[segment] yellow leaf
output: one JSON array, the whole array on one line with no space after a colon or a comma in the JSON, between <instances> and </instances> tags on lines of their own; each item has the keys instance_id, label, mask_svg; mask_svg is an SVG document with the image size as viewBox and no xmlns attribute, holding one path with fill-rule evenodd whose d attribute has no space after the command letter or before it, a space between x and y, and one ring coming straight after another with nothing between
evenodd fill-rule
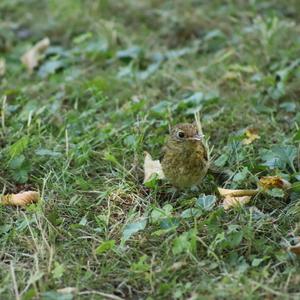
<instances>
[{"instance_id":1,"label":"yellow leaf","mask_svg":"<svg viewBox=\"0 0 300 300\"><path fill-rule=\"evenodd\" d=\"M150 180L153 175L156 174L157 174L158 178L161 179L165 178L161 165L159 160L153 160L151 156L148 152L145 152L144 167L144 183Z\"/></svg>"},{"instance_id":2,"label":"yellow leaf","mask_svg":"<svg viewBox=\"0 0 300 300\"><path fill-rule=\"evenodd\" d=\"M1 58L0 59L0 76L4 76L6 71L6 64L5 59Z\"/></svg>"},{"instance_id":3,"label":"yellow leaf","mask_svg":"<svg viewBox=\"0 0 300 300\"><path fill-rule=\"evenodd\" d=\"M32 73L35 67L37 67L42 57L42 54L46 51L50 44L50 41L47 37L43 39L36 44L24 54L21 58L22 63L26 66L30 74L31 73Z\"/></svg>"},{"instance_id":4,"label":"yellow leaf","mask_svg":"<svg viewBox=\"0 0 300 300\"><path fill-rule=\"evenodd\" d=\"M1 201L1 203L4 205L17 206L22 206L22 207L30 204L38 202L39 198L39 193L35 191L28 191L24 192L16 194L11 194L2 196Z\"/></svg>"},{"instance_id":5,"label":"yellow leaf","mask_svg":"<svg viewBox=\"0 0 300 300\"><path fill-rule=\"evenodd\" d=\"M257 130L253 128L250 128L245 131L245 136L247 136L243 139L242 143L245 145L251 144L254 141L261 138L260 137L258 134L258 131Z\"/></svg>"},{"instance_id":6,"label":"yellow leaf","mask_svg":"<svg viewBox=\"0 0 300 300\"><path fill-rule=\"evenodd\" d=\"M286 189L292 188L291 187L291 183L286 180L278 176L267 176L260 178L259 183L259 184L263 189L267 190L275 188Z\"/></svg>"}]
</instances>

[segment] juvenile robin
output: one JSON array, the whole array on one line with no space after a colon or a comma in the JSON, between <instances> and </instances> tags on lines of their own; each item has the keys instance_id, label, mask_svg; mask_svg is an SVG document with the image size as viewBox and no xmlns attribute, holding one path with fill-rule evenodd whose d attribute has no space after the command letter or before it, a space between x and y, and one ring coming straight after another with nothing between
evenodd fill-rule
<instances>
[{"instance_id":1,"label":"juvenile robin","mask_svg":"<svg viewBox=\"0 0 300 300\"><path fill-rule=\"evenodd\" d=\"M199 133L196 125L194 124L183 123L177 125L172 129L169 137L163 149L164 155L161 163L164 174L171 184L179 188L188 188L199 184L208 171L209 165L208 157L206 148L203 143L203 135Z\"/></svg>"}]
</instances>

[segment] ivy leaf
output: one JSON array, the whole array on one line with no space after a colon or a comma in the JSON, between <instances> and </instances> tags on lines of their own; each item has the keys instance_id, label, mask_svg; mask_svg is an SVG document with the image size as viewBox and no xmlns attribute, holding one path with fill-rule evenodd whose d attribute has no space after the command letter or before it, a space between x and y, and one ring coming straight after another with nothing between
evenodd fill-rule
<instances>
[{"instance_id":1,"label":"ivy leaf","mask_svg":"<svg viewBox=\"0 0 300 300\"><path fill-rule=\"evenodd\" d=\"M201 208L205 211L211 211L217 199L216 198L214 195L202 195L197 199L196 204L196 206Z\"/></svg>"},{"instance_id":2,"label":"ivy leaf","mask_svg":"<svg viewBox=\"0 0 300 300\"><path fill-rule=\"evenodd\" d=\"M294 163L293 162L297 156L297 148L294 146L289 145L285 146L276 146L272 147L272 152L283 162L288 165L295 171Z\"/></svg>"},{"instance_id":3,"label":"ivy leaf","mask_svg":"<svg viewBox=\"0 0 300 300\"><path fill-rule=\"evenodd\" d=\"M295 172L296 172L294 164L294 161L297 155L297 149L296 147L292 145L282 146L276 145L271 148L271 150L265 150L265 149L260 152L261 157L264 162L262 165L266 166L272 169L278 168L280 169L284 169L288 166Z\"/></svg>"},{"instance_id":4,"label":"ivy leaf","mask_svg":"<svg viewBox=\"0 0 300 300\"><path fill-rule=\"evenodd\" d=\"M145 229L147 222L147 220L145 219L141 219L141 220L134 223L127 224L124 229L123 234L123 240L126 241L134 234L141 230Z\"/></svg>"}]
</instances>

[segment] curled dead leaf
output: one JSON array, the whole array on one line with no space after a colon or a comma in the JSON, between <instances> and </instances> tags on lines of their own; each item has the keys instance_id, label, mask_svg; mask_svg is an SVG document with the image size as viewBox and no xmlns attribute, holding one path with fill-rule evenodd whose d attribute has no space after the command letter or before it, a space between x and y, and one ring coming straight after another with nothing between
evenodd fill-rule
<instances>
[{"instance_id":1,"label":"curled dead leaf","mask_svg":"<svg viewBox=\"0 0 300 300\"><path fill-rule=\"evenodd\" d=\"M26 66L30 74L31 73L32 73L35 67L37 67L42 57L42 54L46 51L50 44L50 42L49 38L46 37L37 43L22 56L21 59L22 63Z\"/></svg>"},{"instance_id":2,"label":"curled dead leaf","mask_svg":"<svg viewBox=\"0 0 300 300\"><path fill-rule=\"evenodd\" d=\"M297 244L293 246L290 246L288 249L289 251L297 255L300 255L300 243Z\"/></svg>"},{"instance_id":3,"label":"curled dead leaf","mask_svg":"<svg viewBox=\"0 0 300 300\"><path fill-rule=\"evenodd\" d=\"M223 201L223 206L225 210L227 210L232 207L241 206L249 202L251 198L251 196L243 196L239 197L231 196L226 196Z\"/></svg>"},{"instance_id":4,"label":"curled dead leaf","mask_svg":"<svg viewBox=\"0 0 300 300\"><path fill-rule=\"evenodd\" d=\"M39 198L39 193L35 191L28 191L24 192L16 194L10 194L2 196L1 201L2 204L4 205L17 206L21 206L21 207L34 203L38 202Z\"/></svg>"},{"instance_id":5,"label":"curled dead leaf","mask_svg":"<svg viewBox=\"0 0 300 300\"><path fill-rule=\"evenodd\" d=\"M236 189L238 190L230 189L218 188L218 191L220 195L225 197L228 196L236 197L249 196L257 195L258 191L257 189L253 190L249 189L250 190L242 189Z\"/></svg>"},{"instance_id":6,"label":"curled dead leaf","mask_svg":"<svg viewBox=\"0 0 300 300\"><path fill-rule=\"evenodd\" d=\"M6 71L6 64L5 59L2 59L1 57L0 62L0 76L4 76Z\"/></svg>"},{"instance_id":7,"label":"curled dead leaf","mask_svg":"<svg viewBox=\"0 0 300 300\"><path fill-rule=\"evenodd\" d=\"M148 152L145 152L144 167L144 183L150 180L153 175L157 174L158 178L161 179L165 178L162 168L162 167L159 160L153 160L151 156Z\"/></svg>"},{"instance_id":8,"label":"curled dead leaf","mask_svg":"<svg viewBox=\"0 0 300 300\"><path fill-rule=\"evenodd\" d=\"M245 131L245 136L247 136L243 139L242 143L245 145L248 145L252 143L254 141L261 138L260 137L258 134L258 130L253 128L250 128Z\"/></svg>"},{"instance_id":9,"label":"curled dead leaf","mask_svg":"<svg viewBox=\"0 0 300 300\"><path fill-rule=\"evenodd\" d=\"M291 183L284 179L278 176L266 176L261 178L260 177L259 184L263 189L267 190L275 188L286 189L292 188L291 187Z\"/></svg>"},{"instance_id":10,"label":"curled dead leaf","mask_svg":"<svg viewBox=\"0 0 300 300\"><path fill-rule=\"evenodd\" d=\"M223 204L224 209L226 210L232 207L243 205L249 202L252 196L256 195L258 192L258 190L241 190L243 189L236 190L230 189L218 188L218 191L221 196L224 197Z\"/></svg>"}]
</instances>

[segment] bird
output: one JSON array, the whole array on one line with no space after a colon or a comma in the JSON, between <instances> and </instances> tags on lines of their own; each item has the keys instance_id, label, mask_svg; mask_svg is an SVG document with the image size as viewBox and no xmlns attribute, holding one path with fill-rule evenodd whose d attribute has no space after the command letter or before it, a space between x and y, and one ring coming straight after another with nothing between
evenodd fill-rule
<instances>
[{"instance_id":1,"label":"bird","mask_svg":"<svg viewBox=\"0 0 300 300\"><path fill-rule=\"evenodd\" d=\"M170 134L163 149L163 157L161 161L162 170L167 180L174 186L180 189L190 188L199 185L204 177L206 175L210 165L208 157L208 152L204 144L204 135L200 133L196 124L194 123L182 123L175 126L171 129Z\"/></svg>"}]
</instances>

